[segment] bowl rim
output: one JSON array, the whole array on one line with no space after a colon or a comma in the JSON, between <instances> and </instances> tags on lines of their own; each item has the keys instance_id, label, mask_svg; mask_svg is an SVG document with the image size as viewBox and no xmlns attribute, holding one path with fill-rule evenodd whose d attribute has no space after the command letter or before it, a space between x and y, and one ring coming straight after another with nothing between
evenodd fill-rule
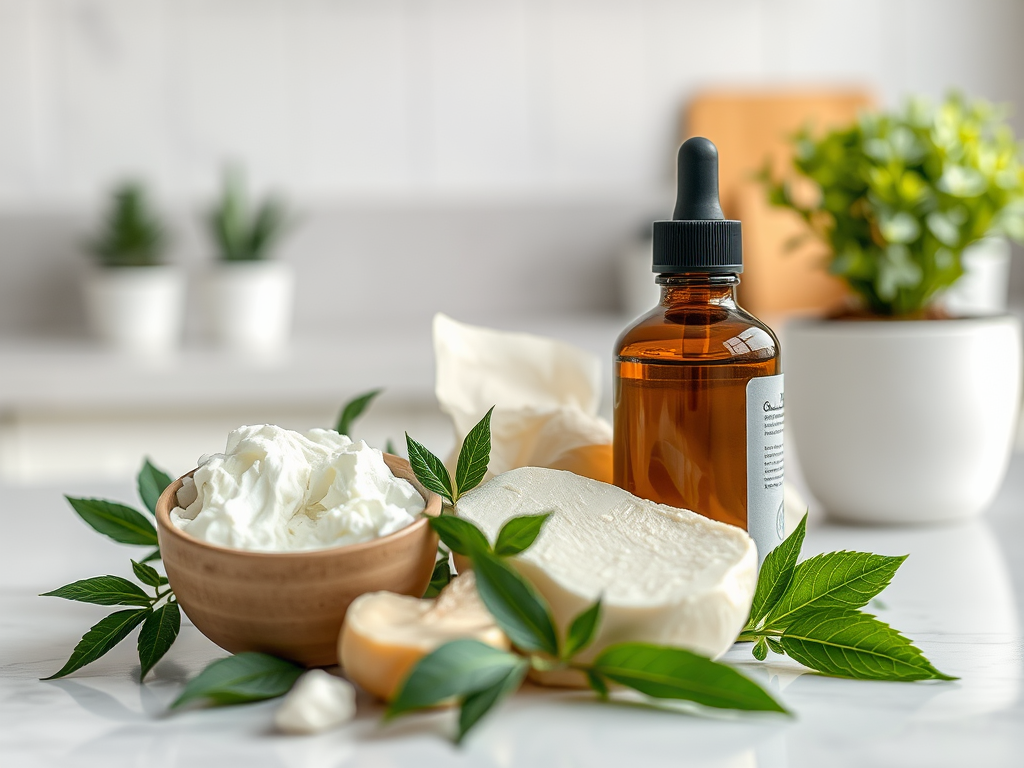
<instances>
[{"instance_id":1,"label":"bowl rim","mask_svg":"<svg viewBox=\"0 0 1024 768\"><path fill-rule=\"evenodd\" d=\"M262 551L234 548L208 542L193 536L174 525L170 518L170 511L177 506L176 494L183 484L183 480L194 475L198 467L179 477L164 489L157 502L154 516L157 523L158 533L162 531L181 540L189 546L196 546L219 554L267 558L297 557L306 559L331 555L359 553L400 540L404 537L413 535L429 524L429 518L441 515L442 501L438 495L425 488L415 479L408 461L396 455L382 452L389 469L395 474L394 463L404 470L407 466L410 477L400 477L411 483L424 500L426 506L414 522L394 532L365 542L294 551Z\"/></svg>"}]
</instances>

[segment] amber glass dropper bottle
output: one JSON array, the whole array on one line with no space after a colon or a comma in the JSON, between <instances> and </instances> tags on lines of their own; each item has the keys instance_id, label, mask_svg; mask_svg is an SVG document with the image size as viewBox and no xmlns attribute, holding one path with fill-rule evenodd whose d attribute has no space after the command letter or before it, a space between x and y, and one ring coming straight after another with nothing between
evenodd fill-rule
<instances>
[{"instance_id":1,"label":"amber glass dropper bottle","mask_svg":"<svg viewBox=\"0 0 1024 768\"><path fill-rule=\"evenodd\" d=\"M725 220L718 197L718 151L708 139L695 137L682 144L678 157L678 198L672 220L653 223L654 272L661 289L661 303L625 330L616 343L614 381L614 483L640 497L693 511L747 529L756 542L761 559L783 539L783 381L779 343L772 330L737 305L736 292L742 267L741 222Z\"/></svg>"}]
</instances>

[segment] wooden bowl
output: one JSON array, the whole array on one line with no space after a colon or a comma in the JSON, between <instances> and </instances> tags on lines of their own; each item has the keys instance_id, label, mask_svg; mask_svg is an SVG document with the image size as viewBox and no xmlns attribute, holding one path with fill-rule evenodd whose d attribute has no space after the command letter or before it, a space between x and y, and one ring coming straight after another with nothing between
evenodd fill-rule
<instances>
[{"instance_id":1,"label":"wooden bowl","mask_svg":"<svg viewBox=\"0 0 1024 768\"><path fill-rule=\"evenodd\" d=\"M407 460L386 453L383 458L396 477L410 481L426 501L425 516L394 533L365 543L317 550L281 553L253 552L222 547L195 538L175 526L169 518L184 477L171 484L161 495L155 512L162 559L171 588L184 613L203 634L228 652L258 651L272 654L309 666L336 665L339 632L348 606L359 594L382 590L419 597L425 591L433 570L438 542L426 516L437 516L441 510L441 499L418 484Z\"/></svg>"}]
</instances>

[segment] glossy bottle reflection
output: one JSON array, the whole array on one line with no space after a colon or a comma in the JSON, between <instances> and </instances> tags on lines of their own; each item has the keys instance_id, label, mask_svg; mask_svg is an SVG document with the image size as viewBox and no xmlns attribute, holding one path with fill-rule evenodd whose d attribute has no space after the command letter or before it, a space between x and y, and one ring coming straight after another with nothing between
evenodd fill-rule
<instances>
[{"instance_id":1,"label":"glossy bottle reflection","mask_svg":"<svg viewBox=\"0 0 1024 768\"><path fill-rule=\"evenodd\" d=\"M642 497L673 506L691 509L717 520L747 528L747 384L751 379L782 373L778 340L770 329L736 304L735 291L740 279L734 274L660 274L661 304L624 332L616 344L614 394L615 445L614 450L614 484Z\"/></svg>"}]
</instances>

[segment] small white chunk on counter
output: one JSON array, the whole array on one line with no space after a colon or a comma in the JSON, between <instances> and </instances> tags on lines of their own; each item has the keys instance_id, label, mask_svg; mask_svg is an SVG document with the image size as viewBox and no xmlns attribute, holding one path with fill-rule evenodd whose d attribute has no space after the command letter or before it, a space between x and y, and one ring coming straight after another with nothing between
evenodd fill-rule
<instances>
[{"instance_id":1,"label":"small white chunk on counter","mask_svg":"<svg viewBox=\"0 0 1024 768\"><path fill-rule=\"evenodd\" d=\"M604 614L593 645L578 658L591 661L606 646L621 642L645 642L686 648L714 658L724 653L734 642L748 617L757 578L756 544L743 529L708 519L694 512L646 501L614 486L563 471L528 467L502 473L459 499L456 514L475 523L493 543L502 525L511 517L549 512L553 513L533 546L509 562L548 600L562 636L574 617L602 597Z\"/></svg>"},{"instance_id":2,"label":"small white chunk on counter","mask_svg":"<svg viewBox=\"0 0 1024 768\"><path fill-rule=\"evenodd\" d=\"M323 670L313 669L303 674L285 697L275 715L275 725L281 732L293 734L313 734L341 725L354 718L356 711L356 693L352 684Z\"/></svg>"}]
</instances>

